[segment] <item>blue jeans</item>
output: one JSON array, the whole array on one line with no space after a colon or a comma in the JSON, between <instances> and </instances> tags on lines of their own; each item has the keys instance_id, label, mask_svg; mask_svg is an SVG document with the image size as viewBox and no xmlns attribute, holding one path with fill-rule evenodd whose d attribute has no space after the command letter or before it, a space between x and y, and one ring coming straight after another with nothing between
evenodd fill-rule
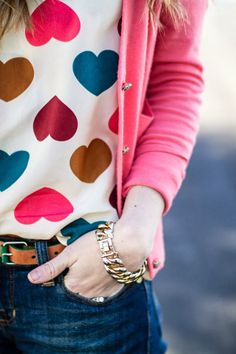
<instances>
[{"instance_id":1,"label":"blue jeans","mask_svg":"<svg viewBox=\"0 0 236 354\"><path fill-rule=\"evenodd\" d=\"M103 302L96 302L86 297L74 293L65 287L64 280L67 269L54 279L55 283L50 286L30 283L27 277L28 272L33 269L36 265L12 265L0 264L0 354L16 353L33 354L55 354L59 353L102 354L161 354L166 352L167 346L162 337L160 305L153 289L152 281L145 280L141 283L126 284L119 292L112 296L106 297ZM44 263L48 260L47 241L39 240L35 242L38 260L40 264Z\"/></svg>"}]
</instances>

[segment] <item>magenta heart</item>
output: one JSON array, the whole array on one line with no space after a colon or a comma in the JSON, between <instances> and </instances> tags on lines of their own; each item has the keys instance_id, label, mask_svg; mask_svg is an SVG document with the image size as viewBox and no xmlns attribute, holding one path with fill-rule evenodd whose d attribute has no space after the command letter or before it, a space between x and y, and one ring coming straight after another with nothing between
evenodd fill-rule
<instances>
[{"instance_id":1,"label":"magenta heart","mask_svg":"<svg viewBox=\"0 0 236 354\"><path fill-rule=\"evenodd\" d=\"M112 207L116 209L117 209L117 186L115 183L115 186L114 186L112 191L111 192L109 197L109 201Z\"/></svg>"},{"instance_id":2,"label":"magenta heart","mask_svg":"<svg viewBox=\"0 0 236 354\"><path fill-rule=\"evenodd\" d=\"M112 115L109 120L108 124L110 129L113 133L118 134L118 119L119 117L118 108L117 108Z\"/></svg>"},{"instance_id":3,"label":"magenta heart","mask_svg":"<svg viewBox=\"0 0 236 354\"><path fill-rule=\"evenodd\" d=\"M80 20L76 13L69 6L62 2L58 0L45 0L34 10L31 16L34 27L34 33L27 29L25 32L25 36L30 44L36 46L40 46L45 44L53 37L60 41L66 42L71 40L76 37L80 30L81 25Z\"/></svg>"},{"instance_id":4,"label":"magenta heart","mask_svg":"<svg viewBox=\"0 0 236 354\"><path fill-rule=\"evenodd\" d=\"M122 16L119 20L117 28L118 30L119 35L121 36L122 24Z\"/></svg>"},{"instance_id":5,"label":"magenta heart","mask_svg":"<svg viewBox=\"0 0 236 354\"><path fill-rule=\"evenodd\" d=\"M67 106L60 100L55 95L38 113L35 118L33 125L33 128L35 135L39 141L43 141L45 139L50 135L54 140L59 141L64 141L68 140L73 137L76 131L78 126L78 122L76 117L72 110Z\"/></svg>"},{"instance_id":6,"label":"magenta heart","mask_svg":"<svg viewBox=\"0 0 236 354\"><path fill-rule=\"evenodd\" d=\"M48 221L57 222L65 219L68 215L72 213L74 209L71 203L60 193L53 189L46 187L40 189L24 198L15 208L14 213L16 220L22 224L32 224L43 218L47 219Z\"/></svg>"}]
</instances>

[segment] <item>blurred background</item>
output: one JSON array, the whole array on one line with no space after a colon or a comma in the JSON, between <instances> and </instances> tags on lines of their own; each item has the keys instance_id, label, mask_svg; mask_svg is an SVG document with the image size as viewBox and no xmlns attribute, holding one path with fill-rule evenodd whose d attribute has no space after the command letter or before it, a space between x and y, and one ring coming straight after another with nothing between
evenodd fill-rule
<instances>
[{"instance_id":1,"label":"blurred background","mask_svg":"<svg viewBox=\"0 0 236 354\"><path fill-rule=\"evenodd\" d=\"M170 211L164 219L166 254L166 266L155 278L154 285L161 307L163 319L163 333L169 347L168 354L236 354L236 214L236 137L236 0L215 0L210 2L204 25L201 50L201 57L204 65L205 79L206 85L200 115L200 130L193 154L188 167L186 177Z\"/></svg>"}]
</instances>

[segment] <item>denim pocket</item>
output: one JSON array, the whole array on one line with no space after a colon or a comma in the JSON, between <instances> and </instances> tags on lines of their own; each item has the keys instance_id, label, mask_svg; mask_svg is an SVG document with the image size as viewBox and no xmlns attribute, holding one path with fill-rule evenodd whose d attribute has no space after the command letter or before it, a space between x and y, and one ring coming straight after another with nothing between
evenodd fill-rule
<instances>
[{"instance_id":1,"label":"denim pocket","mask_svg":"<svg viewBox=\"0 0 236 354\"><path fill-rule=\"evenodd\" d=\"M67 273L63 272L58 276L58 283L64 294L65 295L71 299L75 301L90 305L97 306L101 306L112 303L127 296L131 290L140 284L136 282L129 283L124 285L120 290L113 295L104 297L100 296L90 298L80 294L72 292L71 290L66 287L65 283L64 278L66 274ZM97 299L97 301L94 300Z\"/></svg>"}]
</instances>

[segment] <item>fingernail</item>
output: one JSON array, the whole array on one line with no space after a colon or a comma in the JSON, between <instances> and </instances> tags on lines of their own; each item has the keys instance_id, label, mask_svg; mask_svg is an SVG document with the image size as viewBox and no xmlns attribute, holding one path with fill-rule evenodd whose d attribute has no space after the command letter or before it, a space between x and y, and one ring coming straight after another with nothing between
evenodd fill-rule
<instances>
[{"instance_id":1,"label":"fingernail","mask_svg":"<svg viewBox=\"0 0 236 354\"><path fill-rule=\"evenodd\" d=\"M29 273L30 278L34 281L36 281L40 279L40 273L37 271L33 271Z\"/></svg>"}]
</instances>

